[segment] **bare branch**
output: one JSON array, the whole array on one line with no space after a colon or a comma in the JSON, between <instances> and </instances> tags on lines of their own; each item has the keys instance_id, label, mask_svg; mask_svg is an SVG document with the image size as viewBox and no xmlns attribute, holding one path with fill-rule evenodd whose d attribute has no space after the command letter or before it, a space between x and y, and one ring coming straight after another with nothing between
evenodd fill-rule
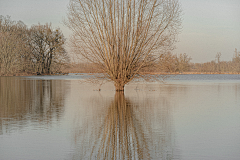
<instances>
[{"instance_id":1,"label":"bare branch","mask_svg":"<svg viewBox=\"0 0 240 160\"><path fill-rule=\"evenodd\" d=\"M79 54L88 61L98 65L104 73L107 73L109 79L113 81L117 90L124 90L124 85L126 84L136 77L140 70L152 64L159 56L160 50L172 49L176 36L179 31L181 23L181 10L177 0L96 0L70 0L68 16L68 20L64 22L74 33L71 40L72 46L75 52Z\"/></svg>"}]
</instances>

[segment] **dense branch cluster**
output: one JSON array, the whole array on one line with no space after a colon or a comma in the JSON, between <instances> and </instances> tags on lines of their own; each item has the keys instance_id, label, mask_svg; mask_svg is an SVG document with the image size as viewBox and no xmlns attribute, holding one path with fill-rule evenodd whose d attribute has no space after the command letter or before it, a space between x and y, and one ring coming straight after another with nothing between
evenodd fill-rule
<instances>
[{"instance_id":1,"label":"dense branch cluster","mask_svg":"<svg viewBox=\"0 0 240 160\"><path fill-rule=\"evenodd\" d=\"M11 20L10 17L6 17L0 16L0 75L12 75L16 74L20 72L34 73L43 74L48 74L58 72L62 64L68 61L68 57L66 52L63 47L65 40L63 35L59 29L55 30L52 29L50 24L40 25L34 25L29 29L22 21L16 22Z\"/></svg>"},{"instance_id":2,"label":"dense branch cluster","mask_svg":"<svg viewBox=\"0 0 240 160\"><path fill-rule=\"evenodd\" d=\"M141 69L151 66L159 57L159 53L163 50L172 49L175 39L180 27L181 21L180 15L181 11L177 0L96 0L70 0L68 19L65 24L73 31L73 36L71 40L74 51L81 54L86 59L99 67L105 73L107 78L114 82L116 90L123 90L125 84L134 79Z\"/></svg>"}]
</instances>

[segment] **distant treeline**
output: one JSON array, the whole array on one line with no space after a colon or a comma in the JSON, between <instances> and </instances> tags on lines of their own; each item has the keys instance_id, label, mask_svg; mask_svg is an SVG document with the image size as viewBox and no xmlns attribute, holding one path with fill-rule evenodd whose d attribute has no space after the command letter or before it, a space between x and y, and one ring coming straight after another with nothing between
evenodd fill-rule
<instances>
[{"instance_id":1,"label":"distant treeline","mask_svg":"<svg viewBox=\"0 0 240 160\"><path fill-rule=\"evenodd\" d=\"M0 75L14 75L51 74L63 72L66 73L91 73L102 72L100 69L89 63L80 63L70 64L69 58L64 47L65 39L60 29L53 30L50 24L40 25L42 24L32 25L29 29L22 21L12 21L9 16L0 16ZM142 73L184 73L182 72L197 73L199 72L204 73L236 73L240 74L240 52L235 49L233 57L231 61L221 61L221 53L216 53L216 59L205 63L191 63L191 57L185 53L183 54L174 54L171 52L162 53L160 56L158 61L154 61L155 64L141 70ZM63 70L62 66L68 66Z\"/></svg>"},{"instance_id":2,"label":"distant treeline","mask_svg":"<svg viewBox=\"0 0 240 160\"><path fill-rule=\"evenodd\" d=\"M170 52L165 53L160 55L160 56L159 60L157 64L153 65L154 67L145 68L145 69L140 71L143 73L175 73L208 73L229 73L240 74L240 52L238 52L235 48L234 55L231 61L221 61L221 53L217 53L216 58L217 59L210 61L212 62L200 63L192 63L191 61L191 57L186 54L187 53L181 54L174 54ZM100 69L89 63L74 63L70 64L69 64L68 68L67 68L62 72L71 73L98 73L102 71Z\"/></svg>"},{"instance_id":3,"label":"distant treeline","mask_svg":"<svg viewBox=\"0 0 240 160\"><path fill-rule=\"evenodd\" d=\"M29 28L21 21L16 22L11 20L9 16L0 16L0 75L18 75L23 73L32 74L50 74L60 72L62 65L69 61L67 54L64 48L65 39L60 29L52 30L51 24L47 24L43 25L39 24L38 25L34 25Z\"/></svg>"},{"instance_id":4,"label":"distant treeline","mask_svg":"<svg viewBox=\"0 0 240 160\"><path fill-rule=\"evenodd\" d=\"M234 54L234 55L231 61L221 61L221 54L220 52L216 54L216 59L211 61L212 62L200 63L191 63L191 57L186 54L187 53L176 55L178 54L173 54L170 52L161 55L160 57L159 64L155 65L159 67L157 67L151 71L164 72L174 73L179 72L196 72L217 73L240 73L240 52L235 49Z\"/></svg>"},{"instance_id":5,"label":"distant treeline","mask_svg":"<svg viewBox=\"0 0 240 160\"><path fill-rule=\"evenodd\" d=\"M240 74L240 52L235 49L233 57L231 61L221 61L221 54L220 52L216 54L216 59L211 61L212 62L200 63L191 63L190 66L190 71L195 72L202 72L219 73L235 73Z\"/></svg>"}]
</instances>

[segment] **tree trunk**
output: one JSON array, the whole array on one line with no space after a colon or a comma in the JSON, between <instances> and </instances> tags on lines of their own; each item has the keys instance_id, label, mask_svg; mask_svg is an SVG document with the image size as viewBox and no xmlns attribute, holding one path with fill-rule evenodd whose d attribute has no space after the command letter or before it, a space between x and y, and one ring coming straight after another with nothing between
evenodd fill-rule
<instances>
[{"instance_id":1,"label":"tree trunk","mask_svg":"<svg viewBox=\"0 0 240 160\"><path fill-rule=\"evenodd\" d=\"M124 92L115 92L115 94L114 103L117 108L122 108L126 107L126 101L125 97Z\"/></svg>"},{"instance_id":2,"label":"tree trunk","mask_svg":"<svg viewBox=\"0 0 240 160\"><path fill-rule=\"evenodd\" d=\"M52 58L52 51L50 51L50 57L48 59L48 63L47 64L48 66L47 71L49 75L50 73L51 66Z\"/></svg>"},{"instance_id":3,"label":"tree trunk","mask_svg":"<svg viewBox=\"0 0 240 160\"><path fill-rule=\"evenodd\" d=\"M124 91L124 88L125 84L119 83L114 82L116 83L113 85L115 85L115 89L117 92Z\"/></svg>"}]
</instances>

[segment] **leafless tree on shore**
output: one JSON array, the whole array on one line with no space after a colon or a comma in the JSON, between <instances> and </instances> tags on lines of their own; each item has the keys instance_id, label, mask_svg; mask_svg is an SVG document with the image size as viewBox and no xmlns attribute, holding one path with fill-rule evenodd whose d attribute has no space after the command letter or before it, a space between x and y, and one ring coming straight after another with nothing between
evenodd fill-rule
<instances>
[{"instance_id":1,"label":"leafless tree on shore","mask_svg":"<svg viewBox=\"0 0 240 160\"><path fill-rule=\"evenodd\" d=\"M27 55L28 50L28 46L25 45L26 39L26 32L27 28L25 24L24 23L20 21L16 22L17 21L11 21L10 16L5 16L7 17L0 16L0 75L3 74L12 74L26 68L26 64L25 61L21 61L20 62L20 58L25 60Z\"/></svg>"},{"instance_id":2,"label":"leafless tree on shore","mask_svg":"<svg viewBox=\"0 0 240 160\"><path fill-rule=\"evenodd\" d=\"M32 60L35 64L36 69L39 74L50 74L50 73L55 71L57 68L54 69L55 66L61 67L61 63L64 62L68 61L68 57L66 53L65 49L63 46L65 42L65 39L60 29L55 29L57 30L52 29L51 24L47 24L43 25L37 24L39 25L34 25L30 28L29 35L30 42L29 45L31 46Z\"/></svg>"},{"instance_id":3,"label":"leafless tree on shore","mask_svg":"<svg viewBox=\"0 0 240 160\"><path fill-rule=\"evenodd\" d=\"M10 16L5 17L0 15L0 75L15 75L20 73L35 74L47 74L56 73L60 72L61 67L69 62L69 58L66 51L64 47L65 39L60 29L59 28L55 30L51 27L51 24L39 25L34 25L29 29L23 22L19 21L18 22L10 20Z\"/></svg>"},{"instance_id":4,"label":"leafless tree on shore","mask_svg":"<svg viewBox=\"0 0 240 160\"><path fill-rule=\"evenodd\" d=\"M232 60L233 64L233 70L239 74L240 74L240 52L238 51L237 50L235 47L234 56Z\"/></svg>"},{"instance_id":5,"label":"leafless tree on shore","mask_svg":"<svg viewBox=\"0 0 240 160\"><path fill-rule=\"evenodd\" d=\"M87 60L98 66L103 72L106 78L114 82L116 91L123 91L126 84L135 78L139 76L141 69L154 65L162 50L171 49L176 41L176 36L179 32L181 21L181 10L178 0L70 0L68 18L64 23L73 31L73 35L71 39L71 44L75 52L78 53Z\"/></svg>"}]
</instances>

